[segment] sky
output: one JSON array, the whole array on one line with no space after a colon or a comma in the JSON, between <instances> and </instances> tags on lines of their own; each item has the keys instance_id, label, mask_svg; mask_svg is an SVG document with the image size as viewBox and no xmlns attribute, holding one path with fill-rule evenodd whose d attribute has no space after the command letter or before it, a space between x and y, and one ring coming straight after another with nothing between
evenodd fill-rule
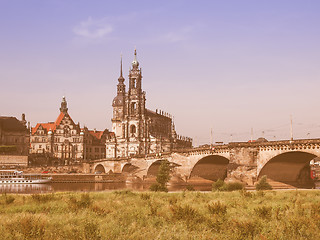
<instances>
[{"instance_id":1,"label":"sky","mask_svg":"<svg viewBox=\"0 0 320 240\"><path fill-rule=\"evenodd\" d=\"M246 141L262 137L272 140L290 139L290 119L292 119L293 138L320 138L319 90L320 86L320 1L272 0L229 0L225 1L207 0L120 1L78 0L0 0L0 115L21 117L23 112L34 127L38 122L56 121L62 96L66 96L70 115L74 121L93 129L111 129L112 101L116 94L116 88L120 65L120 55L123 55L123 67L126 83L135 47L143 76L143 89L146 93L148 110L160 109L173 115L178 134L191 137L195 146L212 142Z\"/></svg>"}]
</instances>

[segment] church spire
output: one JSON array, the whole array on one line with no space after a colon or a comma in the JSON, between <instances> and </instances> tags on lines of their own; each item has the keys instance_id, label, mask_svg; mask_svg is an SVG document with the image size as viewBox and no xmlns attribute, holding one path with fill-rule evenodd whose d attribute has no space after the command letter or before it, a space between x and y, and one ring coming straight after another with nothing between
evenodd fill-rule
<instances>
[{"instance_id":1,"label":"church spire","mask_svg":"<svg viewBox=\"0 0 320 240\"><path fill-rule=\"evenodd\" d=\"M122 65L122 56L121 54L120 69L120 77L119 75L118 82L119 82L117 86L117 95L124 95L125 93L125 86L124 82L125 80L123 76Z\"/></svg>"},{"instance_id":2,"label":"church spire","mask_svg":"<svg viewBox=\"0 0 320 240\"><path fill-rule=\"evenodd\" d=\"M123 76L122 65L122 53L121 55L120 70L120 75L118 79L119 83L119 84L123 84L124 80L125 80Z\"/></svg>"},{"instance_id":3,"label":"church spire","mask_svg":"<svg viewBox=\"0 0 320 240\"><path fill-rule=\"evenodd\" d=\"M67 106L67 102L65 96L63 96L61 103L60 112L61 112L66 114L68 110Z\"/></svg>"},{"instance_id":4,"label":"church spire","mask_svg":"<svg viewBox=\"0 0 320 240\"><path fill-rule=\"evenodd\" d=\"M120 73L120 77L123 77L122 64L122 53L121 56L121 60Z\"/></svg>"}]
</instances>

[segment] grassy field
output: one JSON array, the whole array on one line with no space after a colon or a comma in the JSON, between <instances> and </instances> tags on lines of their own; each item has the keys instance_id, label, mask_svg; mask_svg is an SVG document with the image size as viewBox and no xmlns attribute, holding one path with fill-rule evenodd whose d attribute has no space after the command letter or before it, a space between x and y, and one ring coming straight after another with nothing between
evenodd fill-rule
<instances>
[{"instance_id":1,"label":"grassy field","mask_svg":"<svg viewBox=\"0 0 320 240\"><path fill-rule=\"evenodd\" d=\"M63 193L27 195L20 195L4 194L0 196L0 239L140 239L263 239L320 239L320 191L311 190L309 191L277 191L255 192L238 191L234 192L215 192L207 193L195 192L161 193L121 191L92 193Z\"/></svg>"}]
</instances>

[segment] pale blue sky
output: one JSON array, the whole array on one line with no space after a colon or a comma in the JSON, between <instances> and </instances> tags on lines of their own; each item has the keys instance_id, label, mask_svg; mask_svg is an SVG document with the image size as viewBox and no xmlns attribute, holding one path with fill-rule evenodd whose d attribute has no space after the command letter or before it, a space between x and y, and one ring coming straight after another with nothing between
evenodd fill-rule
<instances>
[{"instance_id":1,"label":"pale blue sky","mask_svg":"<svg viewBox=\"0 0 320 240\"><path fill-rule=\"evenodd\" d=\"M195 145L210 142L210 128L214 129L214 141L248 141L253 127L255 139L263 135L270 140L277 139L288 139L290 135L290 114L293 116L295 138L320 137L320 113L319 108L320 70L319 66L320 56L320 1L271 0L259 1L236 0L232 1L185 1L181 0L161 1L84 1L0 0L0 115L20 116L23 111L31 123L54 121L58 115L61 98L66 95L70 115L74 120L91 128L103 129L111 127L112 100L116 93L116 87L119 71L120 53L123 54L124 73L126 80L135 45L137 47L138 59L143 70L143 87L147 95L147 107L153 110L161 109L175 116L176 127L179 134L193 137Z\"/></svg>"}]
</instances>

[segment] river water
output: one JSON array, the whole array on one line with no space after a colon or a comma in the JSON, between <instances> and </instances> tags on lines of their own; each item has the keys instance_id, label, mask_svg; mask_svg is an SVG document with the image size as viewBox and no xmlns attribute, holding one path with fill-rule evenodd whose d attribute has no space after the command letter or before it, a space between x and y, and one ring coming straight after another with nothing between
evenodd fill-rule
<instances>
[{"instance_id":1,"label":"river water","mask_svg":"<svg viewBox=\"0 0 320 240\"><path fill-rule=\"evenodd\" d=\"M150 184L137 184L115 183L52 183L48 184L0 184L0 193L8 193L31 194L47 193L60 192L65 192L69 191L76 192L94 192L105 191L122 190L127 189L135 191L145 191L149 190ZM168 187L169 191L181 191L186 189L186 185L171 185ZM195 190L202 191L211 191L211 185L201 185L199 186L194 186Z\"/></svg>"}]
</instances>

